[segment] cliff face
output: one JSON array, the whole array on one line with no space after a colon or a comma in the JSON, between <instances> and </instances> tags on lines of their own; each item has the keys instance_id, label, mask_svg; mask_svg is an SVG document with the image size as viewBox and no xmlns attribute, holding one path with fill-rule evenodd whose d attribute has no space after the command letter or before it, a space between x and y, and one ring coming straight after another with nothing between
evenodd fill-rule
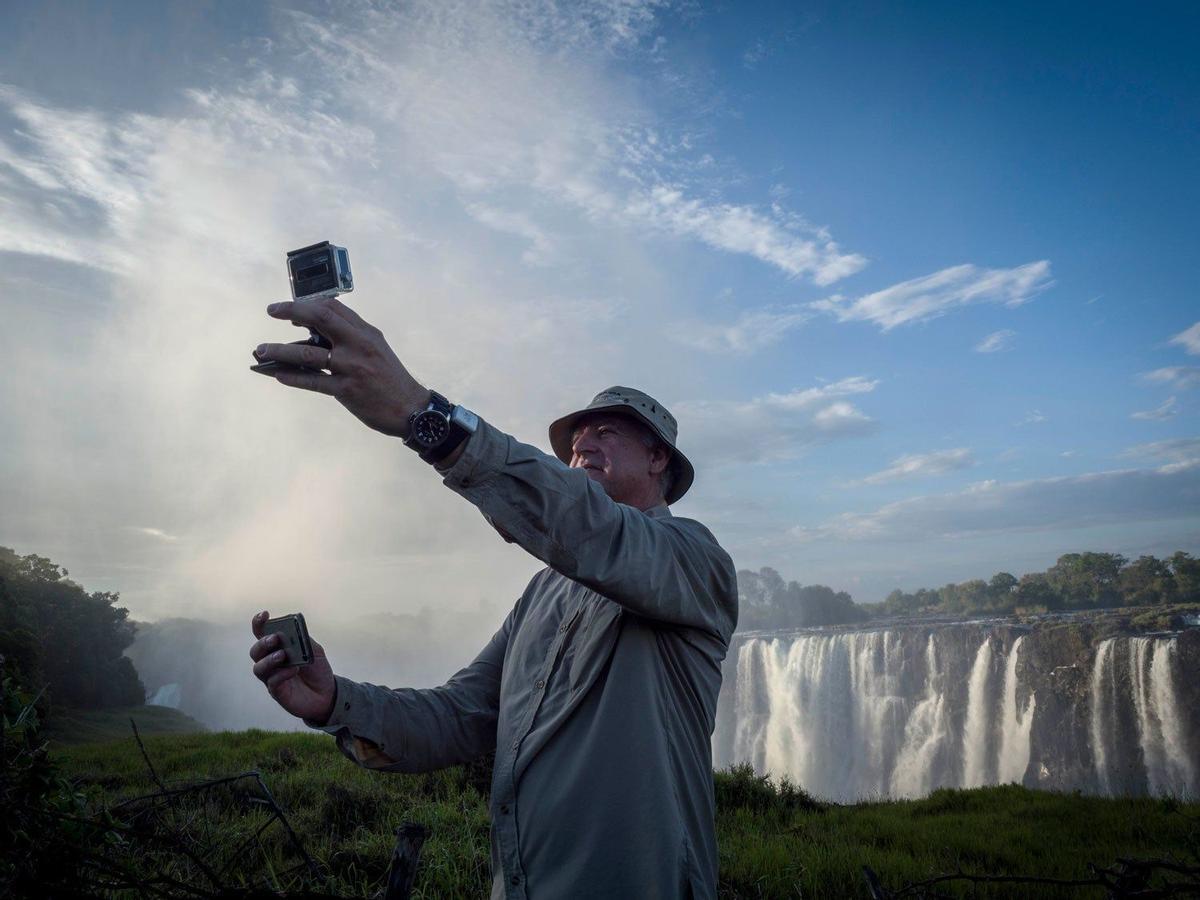
<instances>
[{"instance_id":1,"label":"cliff face","mask_svg":"<svg viewBox=\"0 0 1200 900\"><path fill-rule=\"evenodd\" d=\"M1030 786L1056 790L1080 790L1107 794L1146 794L1170 790L1181 779L1197 791L1195 767L1200 755L1200 629L1190 628L1175 636L1138 634L1131 630L1113 630L1112 623L1102 620L1053 626L1034 632L1021 681L1038 696L1038 713L1033 722L1031 762L1024 780Z\"/></svg>"},{"instance_id":2,"label":"cliff face","mask_svg":"<svg viewBox=\"0 0 1200 900\"><path fill-rule=\"evenodd\" d=\"M1200 784L1200 627L1169 633L1143 631L1145 625L1179 624L1179 616L1123 610L1065 616L950 623L905 622L869 629L821 629L736 636L726 661L713 746L716 766L749 760L759 770L790 777L815 794L844 801L875 795L914 796L942 786L965 786L1014 781L1038 788L1112 794L1198 793Z\"/></svg>"}]
</instances>

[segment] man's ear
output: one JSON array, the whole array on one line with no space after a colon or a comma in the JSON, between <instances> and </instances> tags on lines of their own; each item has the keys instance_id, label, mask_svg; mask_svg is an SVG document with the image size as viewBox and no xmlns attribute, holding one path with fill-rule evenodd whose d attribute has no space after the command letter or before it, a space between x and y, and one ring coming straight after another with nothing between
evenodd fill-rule
<instances>
[{"instance_id":1,"label":"man's ear","mask_svg":"<svg viewBox=\"0 0 1200 900\"><path fill-rule=\"evenodd\" d=\"M664 445L660 443L651 452L649 463L650 467L650 473L654 475L659 475L666 469L669 462L672 451Z\"/></svg>"}]
</instances>

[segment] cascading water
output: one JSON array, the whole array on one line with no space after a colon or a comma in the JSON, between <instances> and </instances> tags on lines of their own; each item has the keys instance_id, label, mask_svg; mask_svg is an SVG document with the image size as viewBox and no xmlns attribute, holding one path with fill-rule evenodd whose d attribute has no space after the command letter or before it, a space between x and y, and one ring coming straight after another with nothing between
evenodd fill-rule
<instances>
[{"instance_id":1,"label":"cascading water","mask_svg":"<svg viewBox=\"0 0 1200 900\"><path fill-rule=\"evenodd\" d=\"M963 739L963 785L987 784L989 773L989 753L987 703L992 661L992 641L986 636L980 645L970 674L966 722Z\"/></svg>"},{"instance_id":2,"label":"cascading water","mask_svg":"<svg viewBox=\"0 0 1200 900\"><path fill-rule=\"evenodd\" d=\"M1178 692L1182 666L1175 636L1107 638L1093 647L1084 642L1064 651L1065 641L1003 624L969 623L857 631L821 631L745 638L736 649L736 682L724 701L734 706L721 720L729 738L715 740L718 765L748 761L759 771L787 777L817 796L844 802L882 796L915 798L939 787L970 787L1007 782L1102 793L1167 793L1194 797L1200 788L1194 744L1200 750L1198 712Z\"/></svg>"},{"instance_id":3,"label":"cascading water","mask_svg":"<svg viewBox=\"0 0 1200 900\"><path fill-rule=\"evenodd\" d=\"M1026 638L1023 634L1015 640L1008 654L1005 672L1003 703L1001 718L1001 736L997 772L999 783L1021 782L1028 767L1031 753L1031 734L1036 708L1036 696L1031 692L1024 711L1018 709L1018 683L1017 668L1022 644ZM973 783L966 786L977 786Z\"/></svg>"}]
</instances>

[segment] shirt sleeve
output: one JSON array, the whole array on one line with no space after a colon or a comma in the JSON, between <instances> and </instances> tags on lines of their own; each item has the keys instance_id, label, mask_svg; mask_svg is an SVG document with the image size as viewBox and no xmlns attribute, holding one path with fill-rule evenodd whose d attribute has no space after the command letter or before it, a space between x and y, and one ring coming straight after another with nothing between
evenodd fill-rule
<instances>
[{"instance_id":1,"label":"shirt sleeve","mask_svg":"<svg viewBox=\"0 0 1200 900\"><path fill-rule=\"evenodd\" d=\"M476 759L495 748L502 667L514 616L511 611L505 622L473 662L450 678L446 684L432 689L390 688L335 676L336 696L333 713L323 726L304 719L307 726L334 735L342 754L365 768L412 773L430 771Z\"/></svg>"},{"instance_id":2,"label":"shirt sleeve","mask_svg":"<svg viewBox=\"0 0 1200 900\"><path fill-rule=\"evenodd\" d=\"M737 620L736 574L731 559L708 529L696 521L665 515L658 518L613 500L581 469L573 469L534 447L519 442L481 419L458 461L444 475L444 484L477 506L492 525L556 571L587 586L637 614L661 622L710 630L728 644Z\"/></svg>"}]
</instances>

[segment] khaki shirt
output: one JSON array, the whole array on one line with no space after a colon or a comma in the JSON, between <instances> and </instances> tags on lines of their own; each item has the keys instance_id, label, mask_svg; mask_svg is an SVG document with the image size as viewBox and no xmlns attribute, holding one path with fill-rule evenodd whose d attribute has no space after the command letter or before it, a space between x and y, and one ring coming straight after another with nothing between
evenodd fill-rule
<instances>
[{"instance_id":1,"label":"khaki shirt","mask_svg":"<svg viewBox=\"0 0 1200 900\"><path fill-rule=\"evenodd\" d=\"M496 750L490 803L493 898L716 898L717 870L711 742L723 660L737 619L736 575L732 561L707 528L693 520L673 517L665 504L645 512L615 502L584 473L481 422L443 483L478 507L494 526L548 565L533 578L496 634L473 662L436 689L391 689L338 676L334 714L321 730L334 734L343 754L365 768L418 773L468 761Z\"/></svg>"}]
</instances>

